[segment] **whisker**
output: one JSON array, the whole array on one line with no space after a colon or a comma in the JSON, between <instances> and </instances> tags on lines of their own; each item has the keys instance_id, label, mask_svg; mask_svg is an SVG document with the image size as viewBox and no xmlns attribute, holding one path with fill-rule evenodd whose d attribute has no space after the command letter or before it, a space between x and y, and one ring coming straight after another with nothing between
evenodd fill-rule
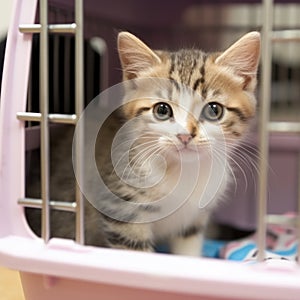
<instances>
[{"instance_id":1,"label":"whisker","mask_svg":"<svg viewBox=\"0 0 300 300\"><path fill-rule=\"evenodd\" d=\"M129 151L133 151L132 152L137 150L142 147L144 147L148 145L156 144L157 141L156 141L150 140L152 141L148 141L141 143L139 143L135 146L130 148Z\"/></svg>"},{"instance_id":2,"label":"whisker","mask_svg":"<svg viewBox=\"0 0 300 300\"><path fill-rule=\"evenodd\" d=\"M260 158L254 155L252 155L253 153L243 151L246 149L240 150L241 149L236 149L233 153L232 155L236 155L237 156L248 166L252 166L257 172L258 174L258 164L257 159L261 159ZM248 160L245 159L248 158Z\"/></svg>"},{"instance_id":3,"label":"whisker","mask_svg":"<svg viewBox=\"0 0 300 300\"><path fill-rule=\"evenodd\" d=\"M139 138L130 138L123 140L121 141L123 142L118 143L116 146L114 145L113 149L116 150L123 145L130 141L133 141L133 145L134 141L139 140L151 138L155 137L159 138L161 136L157 134L152 134L152 135L143 133L143 135L138 137Z\"/></svg>"},{"instance_id":4,"label":"whisker","mask_svg":"<svg viewBox=\"0 0 300 300\"><path fill-rule=\"evenodd\" d=\"M248 140L244 141L241 141L235 148L233 152L233 153L240 152L240 155L244 156L245 154L248 157L251 164L257 173L258 175L259 173L259 161L263 158L260 156L260 152L258 148L254 145L252 140L246 141ZM268 162L268 168L273 174L274 172L274 171L270 164L270 162ZM245 161L245 159L241 159L244 161ZM255 176L252 177L255 178ZM256 189L256 184L255 187Z\"/></svg>"},{"instance_id":5,"label":"whisker","mask_svg":"<svg viewBox=\"0 0 300 300\"><path fill-rule=\"evenodd\" d=\"M251 145L247 143L241 143L234 147L233 152L232 150L233 155L236 153L240 153L241 156L246 155L249 159L250 157L250 161L253 162L261 159L258 149L254 146ZM255 165L256 167L257 169L257 165Z\"/></svg>"},{"instance_id":6,"label":"whisker","mask_svg":"<svg viewBox=\"0 0 300 300\"><path fill-rule=\"evenodd\" d=\"M236 194L237 188L237 180L234 172L232 167L228 161L227 160L228 155L225 155L226 159L226 166L229 170L231 174L234 181L235 192ZM221 158L221 153L216 148L212 148L213 153L214 157L214 158L218 159L221 163L224 161L224 157L222 156Z\"/></svg>"},{"instance_id":7,"label":"whisker","mask_svg":"<svg viewBox=\"0 0 300 300\"><path fill-rule=\"evenodd\" d=\"M125 167L122 176L126 176L125 175L126 172L127 174L127 180L138 164L147 156L153 151L157 149L157 148L161 146L156 144L151 146L150 146L145 149L142 150L144 151L140 151L132 157L127 165ZM129 168L129 172L127 173L127 169ZM132 164L133 160L134 162L132 166ZM143 164L145 163L144 161Z\"/></svg>"},{"instance_id":8,"label":"whisker","mask_svg":"<svg viewBox=\"0 0 300 300\"><path fill-rule=\"evenodd\" d=\"M119 158L117 162L114 164L114 168L111 173L112 174L116 168L117 168L122 161L124 157L129 156L130 151L132 151L132 147L131 149L126 150ZM142 144L137 145L140 147L141 147L144 145ZM112 156L114 156L114 152L113 151ZM116 152L115 148L114 146L114 149ZM150 141L148 142L149 144L150 142ZM153 142L153 141L151 142L152 144Z\"/></svg>"},{"instance_id":9,"label":"whisker","mask_svg":"<svg viewBox=\"0 0 300 300\"><path fill-rule=\"evenodd\" d=\"M114 146L112 150L113 150L111 154L114 155L117 151L118 153L118 149L125 144L132 140L133 139L129 139L125 140L121 143L117 144L119 145ZM132 148L131 147L128 151L124 151L126 152L121 156L120 161L124 156L125 155L127 154L125 153L130 153L128 152L136 149L137 149L142 146L146 144L144 143L152 143L157 141L147 141L147 142L140 144L139 144L136 146ZM147 135L146 137L146 135L142 138L148 138L153 136ZM158 135L155 136L159 137Z\"/></svg>"},{"instance_id":10,"label":"whisker","mask_svg":"<svg viewBox=\"0 0 300 300\"><path fill-rule=\"evenodd\" d=\"M249 189L248 188L248 180L246 174L244 170L237 160L235 159L230 155L223 149L219 147L215 147L218 151L224 154L229 160L233 162L236 167L237 165L237 167L241 172L244 178L245 182L245 190Z\"/></svg>"},{"instance_id":11,"label":"whisker","mask_svg":"<svg viewBox=\"0 0 300 300\"><path fill-rule=\"evenodd\" d=\"M237 182L235 174L230 164L227 160L226 158L226 165L225 167L229 169L229 171L231 174L234 181L234 193L236 193L237 189ZM212 151L215 159L216 158L222 165L224 161L224 157L220 155L222 154L220 153L219 153L217 149L213 148Z\"/></svg>"},{"instance_id":12,"label":"whisker","mask_svg":"<svg viewBox=\"0 0 300 300\"><path fill-rule=\"evenodd\" d=\"M256 181L258 177L258 167L255 160L252 159L249 155L242 152L235 151L232 156L236 156L240 161L241 159L241 163L245 164L245 165L250 172L250 174L254 184L255 191L257 190ZM248 158L249 158L249 160L245 159Z\"/></svg>"},{"instance_id":13,"label":"whisker","mask_svg":"<svg viewBox=\"0 0 300 300\"><path fill-rule=\"evenodd\" d=\"M159 146L155 147L157 148L153 147L151 148L153 149L149 149L145 155L142 156L148 156L146 159L145 161L141 156L139 159L138 158L140 164L141 161L143 161L141 166L139 167L142 169L143 169L145 164L156 154L162 152L163 148ZM144 185L147 179L146 176L139 176L139 183L141 183L143 179L144 183ZM150 151L150 156L147 155ZM150 174L149 176L151 176ZM133 171L133 168L132 169Z\"/></svg>"},{"instance_id":14,"label":"whisker","mask_svg":"<svg viewBox=\"0 0 300 300\"><path fill-rule=\"evenodd\" d=\"M248 150L246 151L252 151L256 153L257 154L259 154L259 149L254 145L250 142L246 141L241 141L237 143L236 144L236 140L231 138L226 138L226 142L231 142L233 141L235 145L234 144L234 148L243 148Z\"/></svg>"},{"instance_id":15,"label":"whisker","mask_svg":"<svg viewBox=\"0 0 300 300\"><path fill-rule=\"evenodd\" d=\"M237 142L236 139L232 138L226 138L226 141L230 146L232 141L232 154L230 155L238 157L244 165L245 166L250 170L251 177L253 181L255 191L257 191L257 181L259 177L259 162L260 162L262 158L260 154L260 151L254 140L250 136L248 140L246 136L246 138L242 140ZM273 169L270 164L270 161L268 161L268 170L273 173L275 173Z\"/></svg>"},{"instance_id":16,"label":"whisker","mask_svg":"<svg viewBox=\"0 0 300 300\"><path fill-rule=\"evenodd\" d=\"M159 146L161 147L157 147L157 148L154 152L153 151L147 159L148 161L152 159L153 156L163 152L164 151L163 147ZM146 160L142 163L141 168L143 168L143 167L146 162ZM141 180L141 177L138 178ZM145 177L144 180L146 180Z\"/></svg>"}]
</instances>

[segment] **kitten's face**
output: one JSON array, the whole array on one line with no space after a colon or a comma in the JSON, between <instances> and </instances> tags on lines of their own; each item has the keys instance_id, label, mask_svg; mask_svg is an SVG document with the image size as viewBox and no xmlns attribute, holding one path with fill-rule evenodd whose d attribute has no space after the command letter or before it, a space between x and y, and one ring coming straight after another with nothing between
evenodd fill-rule
<instances>
[{"instance_id":1,"label":"kitten's face","mask_svg":"<svg viewBox=\"0 0 300 300\"><path fill-rule=\"evenodd\" d=\"M260 40L259 34L255 32L247 34L223 53L206 54L199 50L182 50L174 53L159 51L154 52L134 36L128 33L119 33L119 51L124 73L124 78L132 81L127 87L124 111L125 117L129 120L135 119L135 129L140 132L140 144L157 143L158 148L168 150L168 154L180 153L187 157L204 152L208 149L218 147L218 143L226 143L229 148L241 139L249 127L249 121L254 117L256 104L254 93L256 82L256 74L259 56Z\"/></svg>"}]
</instances>

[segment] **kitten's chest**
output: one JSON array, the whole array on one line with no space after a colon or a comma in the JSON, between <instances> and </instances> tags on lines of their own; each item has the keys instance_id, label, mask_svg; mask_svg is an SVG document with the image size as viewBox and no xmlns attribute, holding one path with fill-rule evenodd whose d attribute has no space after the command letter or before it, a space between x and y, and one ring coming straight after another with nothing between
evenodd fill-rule
<instances>
[{"instance_id":1,"label":"kitten's chest","mask_svg":"<svg viewBox=\"0 0 300 300\"><path fill-rule=\"evenodd\" d=\"M164 200L160 202L160 209L164 212L165 216L156 222L154 226L159 234L163 236L175 232L179 232L190 226L196 221L201 223L201 217L205 222L209 209L215 205L225 192L227 184L228 177L225 169L220 166L214 165L212 161L207 158L200 162L200 166L196 166L195 163L187 163L179 168L170 169L160 184L156 186L157 196L159 193Z\"/></svg>"},{"instance_id":2,"label":"kitten's chest","mask_svg":"<svg viewBox=\"0 0 300 300\"><path fill-rule=\"evenodd\" d=\"M179 204L190 203L197 204L197 207L205 207L222 191L227 182L227 168L225 163L220 163L209 155L197 160L184 161L165 170L164 171L165 173L162 180L156 185L155 190L158 195L163 195L170 201L178 201Z\"/></svg>"}]
</instances>

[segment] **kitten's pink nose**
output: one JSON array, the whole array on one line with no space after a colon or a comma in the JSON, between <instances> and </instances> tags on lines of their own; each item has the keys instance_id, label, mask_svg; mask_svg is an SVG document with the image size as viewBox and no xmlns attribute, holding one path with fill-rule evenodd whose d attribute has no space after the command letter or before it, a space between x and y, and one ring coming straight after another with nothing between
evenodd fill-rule
<instances>
[{"instance_id":1,"label":"kitten's pink nose","mask_svg":"<svg viewBox=\"0 0 300 300\"><path fill-rule=\"evenodd\" d=\"M177 138L185 145L187 145L192 139L193 138L191 134L177 134Z\"/></svg>"}]
</instances>

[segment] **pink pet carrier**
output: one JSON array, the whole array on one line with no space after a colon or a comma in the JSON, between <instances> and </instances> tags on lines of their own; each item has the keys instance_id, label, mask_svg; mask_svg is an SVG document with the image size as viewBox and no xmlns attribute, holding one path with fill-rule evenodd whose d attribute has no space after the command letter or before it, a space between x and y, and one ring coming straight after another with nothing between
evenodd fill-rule
<instances>
[{"instance_id":1,"label":"pink pet carrier","mask_svg":"<svg viewBox=\"0 0 300 300\"><path fill-rule=\"evenodd\" d=\"M256 262L251 264L206 258L194 258L164 254L155 254L99 248L83 245L82 200L79 190L75 203L59 203L50 200L48 185L49 123L62 123L75 124L83 108L83 5L82 0L75 0L75 23L60 25L48 25L47 0L39 0L39 24L35 24L38 0L14 0L13 16L8 33L1 94L0 125L0 264L20 271L23 288L26 300L74 299L131 299L173 299L224 299L291 299L298 300L300 296L300 270L296 262L281 260L272 263L264 262ZM54 33L65 32L75 35L76 78L75 115L49 114L48 109L49 88L48 83L48 32ZM261 129L261 151L259 188L260 192L259 219L259 261L264 259L266 216L267 157L268 151L267 134L269 130L268 119L270 93L270 49L272 40L285 38L289 40L300 39L295 31L272 33L272 1L265 0L263 13L262 82ZM42 160L42 199L26 199L25 194L25 137L31 134L24 121L39 122ZM32 43L32 33L40 33L40 113L26 113L26 104ZM76 215L76 241L56 238L49 239L49 208L73 211ZM24 206L39 207L42 211L42 238L35 237L28 225L24 213Z\"/></svg>"}]
</instances>

